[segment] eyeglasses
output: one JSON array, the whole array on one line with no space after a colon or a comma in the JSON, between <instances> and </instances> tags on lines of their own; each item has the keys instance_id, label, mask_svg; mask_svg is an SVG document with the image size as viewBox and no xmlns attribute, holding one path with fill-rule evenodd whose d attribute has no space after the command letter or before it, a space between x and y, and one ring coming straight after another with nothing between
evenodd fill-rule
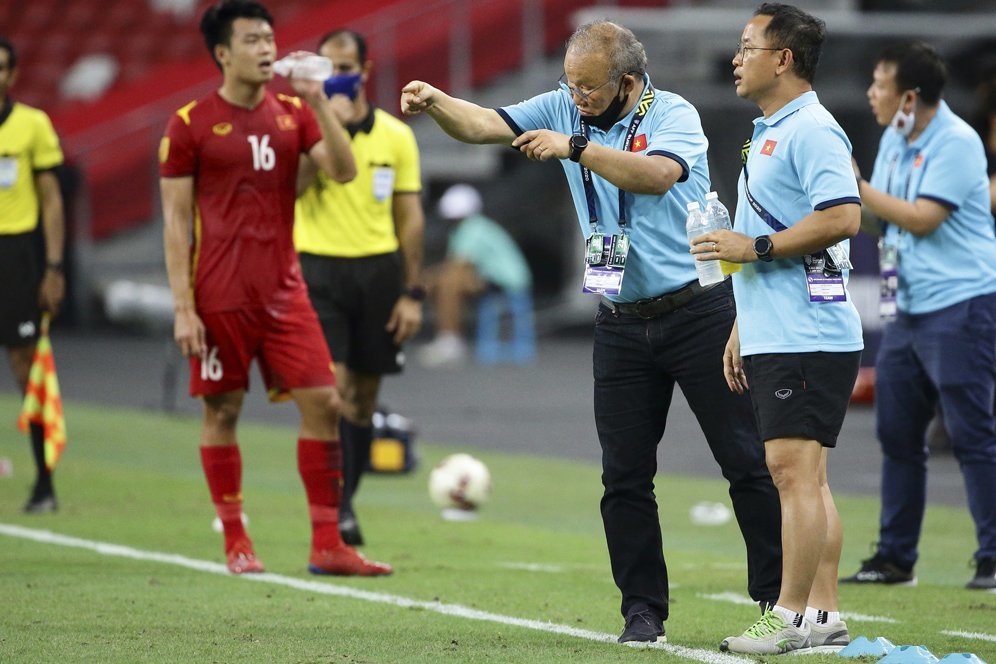
<instances>
[{"instance_id":1,"label":"eyeglasses","mask_svg":"<svg viewBox=\"0 0 996 664\"><path fill-rule=\"evenodd\" d=\"M604 87L613 81L614 79L610 78L602 84L586 92L578 88L571 85L567 82L567 76L565 72L558 80L558 83L566 87L572 95L576 96L586 103L589 102L591 96L598 90Z\"/></svg>"},{"instance_id":2,"label":"eyeglasses","mask_svg":"<svg viewBox=\"0 0 996 664\"><path fill-rule=\"evenodd\" d=\"M747 57L747 53L752 50L773 51L778 51L783 50L783 47L760 47L744 46L739 41L736 45L735 57L739 56L742 59Z\"/></svg>"}]
</instances>

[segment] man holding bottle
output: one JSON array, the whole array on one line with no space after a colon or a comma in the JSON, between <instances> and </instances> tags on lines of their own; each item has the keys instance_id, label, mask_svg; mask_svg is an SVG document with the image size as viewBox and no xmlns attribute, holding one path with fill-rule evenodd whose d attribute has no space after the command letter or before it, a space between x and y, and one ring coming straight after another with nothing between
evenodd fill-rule
<instances>
[{"instance_id":1,"label":"man holding bottle","mask_svg":"<svg viewBox=\"0 0 996 664\"><path fill-rule=\"evenodd\" d=\"M722 353L735 316L729 279L707 288L699 285L684 229L686 204L703 198L709 188L706 140L696 110L680 96L654 88L647 73L645 49L630 30L604 20L579 27L569 40L559 88L511 106L491 110L450 96L422 81L412 81L402 89L401 108L408 115L426 112L448 134L467 143L503 143L517 148L534 161L561 160L587 245L582 258L587 269L583 290L603 296L595 321L593 361L595 421L602 452L604 494L601 509L614 580L621 592L625 628L618 641L637 645L665 640L663 623L669 612L668 579L653 483L657 467L657 448L663 435L674 387L677 383L689 403L730 486L730 495L748 551L748 591L759 602L773 601L780 589L780 509L746 397L727 391L722 375Z\"/></svg>"}]
</instances>

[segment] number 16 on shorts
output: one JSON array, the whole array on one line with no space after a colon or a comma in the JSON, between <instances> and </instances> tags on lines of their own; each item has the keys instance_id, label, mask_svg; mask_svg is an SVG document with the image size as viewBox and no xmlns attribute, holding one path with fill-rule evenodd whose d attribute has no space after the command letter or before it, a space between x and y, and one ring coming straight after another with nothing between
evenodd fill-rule
<instances>
[{"instance_id":1,"label":"number 16 on shorts","mask_svg":"<svg viewBox=\"0 0 996 664\"><path fill-rule=\"evenodd\" d=\"M201 354L200 361L200 377L202 381L211 381L216 382L222 379L223 373L223 369L222 364L218 356L218 347L214 346L209 348Z\"/></svg>"}]
</instances>

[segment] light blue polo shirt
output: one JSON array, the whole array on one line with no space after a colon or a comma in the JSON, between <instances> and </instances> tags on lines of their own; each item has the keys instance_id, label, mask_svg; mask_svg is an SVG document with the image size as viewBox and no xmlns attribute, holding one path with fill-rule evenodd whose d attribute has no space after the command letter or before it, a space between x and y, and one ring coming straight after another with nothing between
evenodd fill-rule
<instances>
[{"instance_id":1,"label":"light blue polo shirt","mask_svg":"<svg viewBox=\"0 0 996 664\"><path fill-rule=\"evenodd\" d=\"M979 296L996 292L996 235L990 207L986 157L981 139L969 125L951 111L946 103L941 101L936 114L922 134L911 144L892 128L887 128L882 136L870 184L877 189L912 202L921 197L935 201L950 209L951 213L930 235L919 237L892 224L886 226L885 243L898 249L899 258L897 304L898 310L911 314L926 314Z\"/></svg>"},{"instance_id":2,"label":"light blue polo shirt","mask_svg":"<svg viewBox=\"0 0 996 664\"><path fill-rule=\"evenodd\" d=\"M473 215L462 220L450 234L448 244L448 255L471 263L480 277L507 292L527 291L531 288L532 280L530 268L514 239L496 222L482 215Z\"/></svg>"},{"instance_id":3,"label":"light blue polo shirt","mask_svg":"<svg viewBox=\"0 0 996 664\"><path fill-rule=\"evenodd\" d=\"M664 195L624 194L626 227L632 242L621 293L611 299L621 302L631 302L677 290L697 279L685 229L687 203L694 200L703 203L710 186L707 157L708 142L703 132L698 113L692 105L676 94L655 89L655 98L637 130L632 150L648 155L665 155L682 165L683 173L678 182ZM517 135L529 130L544 128L570 135L580 133L580 114L565 85L557 89L497 111ZM619 188L593 172L593 180L597 202L598 232L610 234L619 232ZM583 235L586 239L592 232L580 165L565 159L561 163L567 178ZM619 150L623 149L627 132L637 109L616 122L607 132L591 126L589 134L589 142ZM583 253L578 250L577 261L583 261ZM651 85L649 77L644 76L645 85Z\"/></svg>"},{"instance_id":4,"label":"light blue polo shirt","mask_svg":"<svg viewBox=\"0 0 996 664\"><path fill-rule=\"evenodd\" d=\"M790 227L813 212L842 204L860 203L851 161L851 143L834 118L820 103L815 92L809 91L799 96L768 118L756 118L745 170L740 175L734 229L753 238L776 232L750 205L745 194L745 173L749 176L746 185L756 201L785 227ZM845 302L810 302L802 256L745 264L740 272L733 274L741 352L743 356L766 353L845 352L862 350L863 342L860 319L848 293Z\"/></svg>"}]
</instances>

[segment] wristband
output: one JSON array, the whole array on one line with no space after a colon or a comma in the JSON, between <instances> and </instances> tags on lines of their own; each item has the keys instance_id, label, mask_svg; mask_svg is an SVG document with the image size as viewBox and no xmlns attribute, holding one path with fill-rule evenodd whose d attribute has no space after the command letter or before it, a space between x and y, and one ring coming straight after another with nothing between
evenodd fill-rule
<instances>
[{"instance_id":1,"label":"wristband","mask_svg":"<svg viewBox=\"0 0 996 664\"><path fill-rule=\"evenodd\" d=\"M404 295L413 300L420 302L425 301L427 294L425 288L416 285L408 288L404 291Z\"/></svg>"},{"instance_id":2,"label":"wristband","mask_svg":"<svg viewBox=\"0 0 996 664\"><path fill-rule=\"evenodd\" d=\"M62 273L64 272L63 262L59 261L60 262L46 262L46 270Z\"/></svg>"}]
</instances>

